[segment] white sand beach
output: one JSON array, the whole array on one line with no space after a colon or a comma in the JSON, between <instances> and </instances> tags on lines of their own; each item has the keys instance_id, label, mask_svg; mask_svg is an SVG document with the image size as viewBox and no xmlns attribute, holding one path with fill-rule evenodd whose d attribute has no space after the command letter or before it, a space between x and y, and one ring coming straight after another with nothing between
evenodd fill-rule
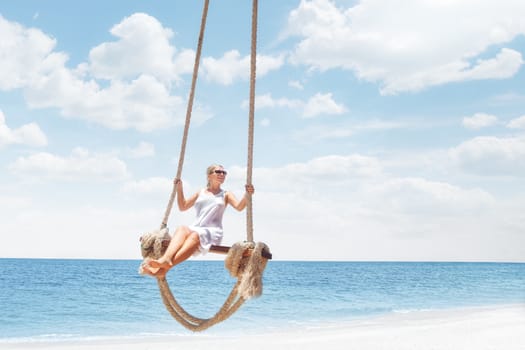
<instances>
[{"instance_id":1,"label":"white sand beach","mask_svg":"<svg viewBox=\"0 0 525 350\"><path fill-rule=\"evenodd\" d=\"M22 350L175 350L226 349L230 350L261 349L342 350L378 350L382 349L403 350L449 350L453 349L464 350L525 350L525 304L496 308L478 308L454 310L412 312L404 314L396 314L352 322L335 326L326 326L321 324L316 328L300 329L256 335L218 336L204 333L173 337L99 340L95 341L46 343L42 342L0 344L0 349Z\"/></svg>"}]
</instances>

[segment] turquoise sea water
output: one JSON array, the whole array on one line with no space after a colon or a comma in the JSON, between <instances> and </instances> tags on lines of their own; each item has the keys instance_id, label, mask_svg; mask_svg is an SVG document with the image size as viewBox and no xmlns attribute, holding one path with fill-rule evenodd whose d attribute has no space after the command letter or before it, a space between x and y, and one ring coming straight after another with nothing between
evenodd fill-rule
<instances>
[{"instance_id":1,"label":"turquoise sea water","mask_svg":"<svg viewBox=\"0 0 525 350\"><path fill-rule=\"evenodd\" d=\"M289 327L314 327L322 323L347 321L383 314L424 310L515 304L525 304L525 264L487 263L404 263L382 262L296 262L270 261L264 274L264 291L262 297L248 301L232 318L207 331L209 333L262 332ZM0 343L26 341L51 341L115 337L190 334L187 330L174 321L163 306L155 280L137 274L139 260L0 259ZM234 282L220 261L188 261L173 269L168 276L171 287L178 300L188 311L202 317L212 316L223 303Z\"/></svg>"}]
</instances>

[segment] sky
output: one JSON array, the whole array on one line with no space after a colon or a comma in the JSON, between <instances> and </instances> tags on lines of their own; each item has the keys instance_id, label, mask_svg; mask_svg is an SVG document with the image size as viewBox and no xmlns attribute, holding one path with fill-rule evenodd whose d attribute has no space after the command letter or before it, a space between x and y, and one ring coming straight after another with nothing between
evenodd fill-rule
<instances>
[{"instance_id":1,"label":"sky","mask_svg":"<svg viewBox=\"0 0 525 350\"><path fill-rule=\"evenodd\" d=\"M267 243L276 260L403 261L486 261L525 262L525 3L521 0L480 1L410 0L267 0L259 2L253 172L253 210L254 240ZM82 2L22 0L1 2L0 16L0 257L56 258L140 259L139 236L160 226L176 174L203 5L203 1L131 0ZM205 168L211 164L222 164L229 172L223 187L242 197L246 183L251 12L250 1L220 0L210 4L182 177L187 196L206 186ZM224 216L225 245L246 239L246 213L229 208ZM168 224L170 229L193 222L194 211L172 209ZM203 259L223 259L211 253Z\"/></svg>"}]
</instances>

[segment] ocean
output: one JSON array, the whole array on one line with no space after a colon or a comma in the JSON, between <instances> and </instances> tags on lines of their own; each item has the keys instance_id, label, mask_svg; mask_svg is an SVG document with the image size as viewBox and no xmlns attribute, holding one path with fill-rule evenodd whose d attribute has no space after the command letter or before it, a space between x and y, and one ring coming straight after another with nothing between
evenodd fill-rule
<instances>
[{"instance_id":1,"label":"ocean","mask_svg":"<svg viewBox=\"0 0 525 350\"><path fill-rule=\"evenodd\" d=\"M394 313L406 313L429 310L521 304L525 304L525 263L361 262L308 262L270 261L265 271L263 296L248 301L229 319L206 331L205 334L250 334L298 327L305 329ZM137 275L140 260L0 259L0 343L77 340L174 335L187 335L191 333L173 320L162 304L155 278ZM210 317L219 309L235 282L229 275L221 261L206 261L190 260L172 269L168 275L170 286L179 302L187 311L201 317Z\"/></svg>"}]
</instances>

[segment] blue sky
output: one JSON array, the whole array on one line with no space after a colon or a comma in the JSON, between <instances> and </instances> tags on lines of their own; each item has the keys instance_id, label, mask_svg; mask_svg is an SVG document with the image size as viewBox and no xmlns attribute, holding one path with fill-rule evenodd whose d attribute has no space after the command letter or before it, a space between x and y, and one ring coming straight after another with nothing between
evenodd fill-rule
<instances>
[{"instance_id":1,"label":"blue sky","mask_svg":"<svg viewBox=\"0 0 525 350\"><path fill-rule=\"evenodd\" d=\"M254 238L267 243L277 259L316 260L392 260L525 261L525 47L525 4L521 0L492 2L465 1L287 1L267 0L259 3L254 163ZM122 1L78 3L22 0L0 4L0 230L2 237L0 257L139 258L138 236L160 225L176 171L202 8L199 1ZM220 162L230 171L224 187L242 196L246 167L251 4L247 1L211 1L183 174L187 194L205 185L205 166ZM225 245L245 238L245 214L229 210L225 217ZM171 212L169 227L190 223L194 212Z\"/></svg>"}]
</instances>

